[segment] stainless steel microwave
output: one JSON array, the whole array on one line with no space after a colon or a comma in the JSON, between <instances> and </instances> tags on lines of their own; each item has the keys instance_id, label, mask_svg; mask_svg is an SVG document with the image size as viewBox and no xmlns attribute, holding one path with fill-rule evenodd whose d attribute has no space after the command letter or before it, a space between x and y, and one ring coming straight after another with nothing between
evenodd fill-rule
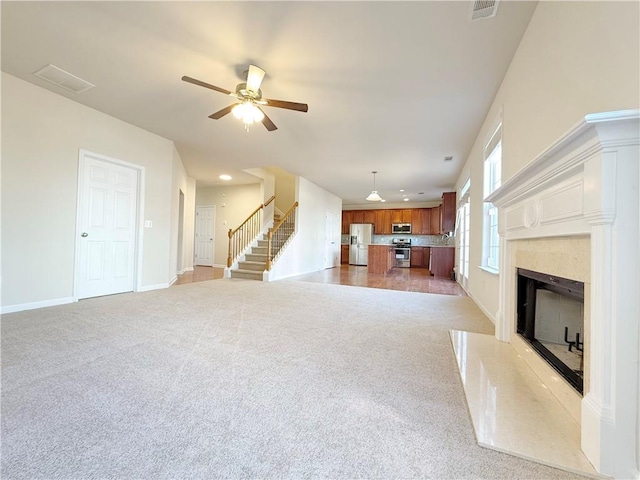
<instances>
[{"instance_id":1,"label":"stainless steel microwave","mask_svg":"<svg viewBox=\"0 0 640 480\"><path fill-rule=\"evenodd\" d=\"M409 223L395 223L393 224L392 225L392 233L395 234L411 234L411 224Z\"/></svg>"}]
</instances>

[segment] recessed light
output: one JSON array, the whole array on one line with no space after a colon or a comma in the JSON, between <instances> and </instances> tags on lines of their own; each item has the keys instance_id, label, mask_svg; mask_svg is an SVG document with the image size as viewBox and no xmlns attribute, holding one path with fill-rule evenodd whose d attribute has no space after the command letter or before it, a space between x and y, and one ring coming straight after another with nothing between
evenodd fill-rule
<instances>
[{"instance_id":1,"label":"recessed light","mask_svg":"<svg viewBox=\"0 0 640 480\"><path fill-rule=\"evenodd\" d=\"M406 201L409 201L409 198L405 198L402 200Z\"/></svg>"},{"instance_id":2,"label":"recessed light","mask_svg":"<svg viewBox=\"0 0 640 480\"><path fill-rule=\"evenodd\" d=\"M405 194L403 194L402 197L407 197L407 195Z\"/></svg>"},{"instance_id":3,"label":"recessed light","mask_svg":"<svg viewBox=\"0 0 640 480\"><path fill-rule=\"evenodd\" d=\"M406 191L403 189L398 190L401 192L402 192Z\"/></svg>"},{"instance_id":4,"label":"recessed light","mask_svg":"<svg viewBox=\"0 0 640 480\"><path fill-rule=\"evenodd\" d=\"M222 180L227 181L228 181L232 179L231 175L223 174L218 177Z\"/></svg>"},{"instance_id":5,"label":"recessed light","mask_svg":"<svg viewBox=\"0 0 640 480\"><path fill-rule=\"evenodd\" d=\"M382 204L383 203L387 201L384 199L381 200Z\"/></svg>"}]
</instances>

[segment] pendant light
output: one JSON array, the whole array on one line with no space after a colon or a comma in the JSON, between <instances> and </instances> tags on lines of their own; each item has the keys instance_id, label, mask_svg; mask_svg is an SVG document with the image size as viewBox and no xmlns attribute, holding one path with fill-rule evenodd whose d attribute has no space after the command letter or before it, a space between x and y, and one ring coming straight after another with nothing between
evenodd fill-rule
<instances>
[{"instance_id":1,"label":"pendant light","mask_svg":"<svg viewBox=\"0 0 640 480\"><path fill-rule=\"evenodd\" d=\"M374 177L373 188L372 192L369 195L366 199L368 201L381 201L382 199L379 195L375 188L375 176L377 173L377 171L372 171Z\"/></svg>"}]
</instances>

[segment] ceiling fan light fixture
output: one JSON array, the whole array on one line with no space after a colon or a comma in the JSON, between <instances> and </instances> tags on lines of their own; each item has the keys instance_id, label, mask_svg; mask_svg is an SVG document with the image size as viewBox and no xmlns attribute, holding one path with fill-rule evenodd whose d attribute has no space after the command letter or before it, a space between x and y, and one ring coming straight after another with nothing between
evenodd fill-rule
<instances>
[{"instance_id":1,"label":"ceiling fan light fixture","mask_svg":"<svg viewBox=\"0 0 640 480\"><path fill-rule=\"evenodd\" d=\"M264 118L264 113L256 106L250 101L246 101L233 107L232 112L235 117L242 120L245 125L250 125L256 122L261 122Z\"/></svg>"}]
</instances>

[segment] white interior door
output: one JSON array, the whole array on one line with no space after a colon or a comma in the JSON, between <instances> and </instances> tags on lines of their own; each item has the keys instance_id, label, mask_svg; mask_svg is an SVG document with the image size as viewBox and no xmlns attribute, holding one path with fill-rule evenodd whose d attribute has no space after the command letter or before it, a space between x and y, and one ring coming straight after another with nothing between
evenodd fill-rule
<instances>
[{"instance_id":1,"label":"white interior door","mask_svg":"<svg viewBox=\"0 0 640 480\"><path fill-rule=\"evenodd\" d=\"M332 268L338 266L340 262L339 256L340 254L340 244L337 232L337 216L335 212L326 211L326 226L325 230L326 234L325 243L325 247L324 268Z\"/></svg>"},{"instance_id":2,"label":"white interior door","mask_svg":"<svg viewBox=\"0 0 640 480\"><path fill-rule=\"evenodd\" d=\"M78 225L77 238L77 262L75 272L75 297L79 299L125 292L134 291L136 242L137 232L139 170L85 152L81 152L79 175Z\"/></svg>"},{"instance_id":3,"label":"white interior door","mask_svg":"<svg viewBox=\"0 0 640 480\"><path fill-rule=\"evenodd\" d=\"M196 213L195 249L195 264L205 266L213 266L214 238L215 212L215 206L196 206Z\"/></svg>"}]
</instances>

